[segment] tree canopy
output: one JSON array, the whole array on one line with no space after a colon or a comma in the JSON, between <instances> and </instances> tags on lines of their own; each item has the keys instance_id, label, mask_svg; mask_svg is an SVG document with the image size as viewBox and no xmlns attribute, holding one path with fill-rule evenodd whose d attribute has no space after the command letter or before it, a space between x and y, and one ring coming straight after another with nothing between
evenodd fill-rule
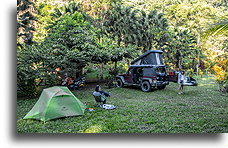
<instances>
[{"instance_id":1,"label":"tree canopy","mask_svg":"<svg viewBox=\"0 0 228 148\"><path fill-rule=\"evenodd\" d=\"M60 72L67 72L76 77L82 73L82 68L89 64L99 64L102 70L102 65L112 63L116 70L118 61L128 62L138 55L149 50L155 49L164 51L164 57L167 65L174 69L183 69L197 74L204 72L210 72L219 75L217 71L224 71L223 78L217 78L226 82L227 75L225 75L227 66L222 65L226 62L227 51L226 43L227 41L227 1L225 0L164 0L163 2L156 0L102 0L98 1L90 0L85 1L81 0L39 0L35 1L31 0L17 0L17 33L18 55L18 86L25 90L30 87L21 87L24 86L33 85L34 91L38 82L44 79L46 84L55 85L54 81L59 81Z\"/></svg>"}]
</instances>

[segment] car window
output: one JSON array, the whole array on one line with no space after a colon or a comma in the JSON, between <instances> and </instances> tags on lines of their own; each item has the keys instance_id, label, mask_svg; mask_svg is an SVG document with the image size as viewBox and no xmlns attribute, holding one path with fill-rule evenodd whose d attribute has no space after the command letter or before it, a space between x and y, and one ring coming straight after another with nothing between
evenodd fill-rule
<instances>
[{"instance_id":1,"label":"car window","mask_svg":"<svg viewBox=\"0 0 228 148\"><path fill-rule=\"evenodd\" d=\"M157 73L165 73L165 68L163 67L158 67L156 70Z\"/></svg>"},{"instance_id":2,"label":"car window","mask_svg":"<svg viewBox=\"0 0 228 148\"><path fill-rule=\"evenodd\" d=\"M128 69L127 75L128 74L132 74L132 72L133 68L132 68Z\"/></svg>"}]
</instances>

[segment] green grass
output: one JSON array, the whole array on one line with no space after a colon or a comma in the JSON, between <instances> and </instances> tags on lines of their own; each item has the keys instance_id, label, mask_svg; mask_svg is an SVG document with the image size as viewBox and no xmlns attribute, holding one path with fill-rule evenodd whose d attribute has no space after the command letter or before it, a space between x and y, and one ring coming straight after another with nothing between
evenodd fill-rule
<instances>
[{"instance_id":1,"label":"green grass","mask_svg":"<svg viewBox=\"0 0 228 148\"><path fill-rule=\"evenodd\" d=\"M36 120L24 120L22 119L33 106L36 102L38 98L29 100L17 100L17 131L20 133L227 133L228 131L227 124L228 126L227 113L227 95L219 92L215 83L212 77L207 77L199 80L199 86L195 87L185 87L185 94L181 95L178 95L178 85L174 83L170 83L164 90L157 90L147 93L141 91L140 89L127 87L128 88L122 88L104 89L106 91L111 93L111 96L106 103L116 105L118 109L112 110L105 110L94 106L94 99L91 93L93 92L93 88L86 88L83 90L73 92L82 102L87 102L89 107L93 107L95 111L89 112L87 109L84 116L70 117L57 119L44 122Z\"/></svg>"}]
</instances>

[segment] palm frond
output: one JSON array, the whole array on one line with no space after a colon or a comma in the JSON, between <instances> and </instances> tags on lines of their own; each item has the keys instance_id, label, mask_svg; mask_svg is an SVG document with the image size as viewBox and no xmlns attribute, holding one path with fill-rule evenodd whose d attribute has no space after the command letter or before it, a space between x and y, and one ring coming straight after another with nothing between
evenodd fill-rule
<instances>
[{"instance_id":1,"label":"palm frond","mask_svg":"<svg viewBox=\"0 0 228 148\"><path fill-rule=\"evenodd\" d=\"M222 35L227 36L228 34L228 21L226 20L224 20L219 23L213 25L203 33L202 37L204 38L208 38L209 36L213 36Z\"/></svg>"}]
</instances>

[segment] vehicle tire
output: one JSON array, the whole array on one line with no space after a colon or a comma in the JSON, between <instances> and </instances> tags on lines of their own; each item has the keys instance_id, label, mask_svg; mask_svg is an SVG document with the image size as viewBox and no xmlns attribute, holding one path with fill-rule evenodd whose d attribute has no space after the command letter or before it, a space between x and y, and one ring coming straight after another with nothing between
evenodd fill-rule
<instances>
[{"instance_id":1,"label":"vehicle tire","mask_svg":"<svg viewBox=\"0 0 228 148\"><path fill-rule=\"evenodd\" d=\"M121 79L117 79L116 84L117 82L116 86L120 88L122 88L124 85Z\"/></svg>"},{"instance_id":2,"label":"vehicle tire","mask_svg":"<svg viewBox=\"0 0 228 148\"><path fill-rule=\"evenodd\" d=\"M147 81L143 81L141 85L141 90L145 92L147 92L151 91L152 88L149 82Z\"/></svg>"},{"instance_id":3,"label":"vehicle tire","mask_svg":"<svg viewBox=\"0 0 228 148\"><path fill-rule=\"evenodd\" d=\"M164 86L157 86L158 89L165 89L166 85L162 85Z\"/></svg>"}]
</instances>

